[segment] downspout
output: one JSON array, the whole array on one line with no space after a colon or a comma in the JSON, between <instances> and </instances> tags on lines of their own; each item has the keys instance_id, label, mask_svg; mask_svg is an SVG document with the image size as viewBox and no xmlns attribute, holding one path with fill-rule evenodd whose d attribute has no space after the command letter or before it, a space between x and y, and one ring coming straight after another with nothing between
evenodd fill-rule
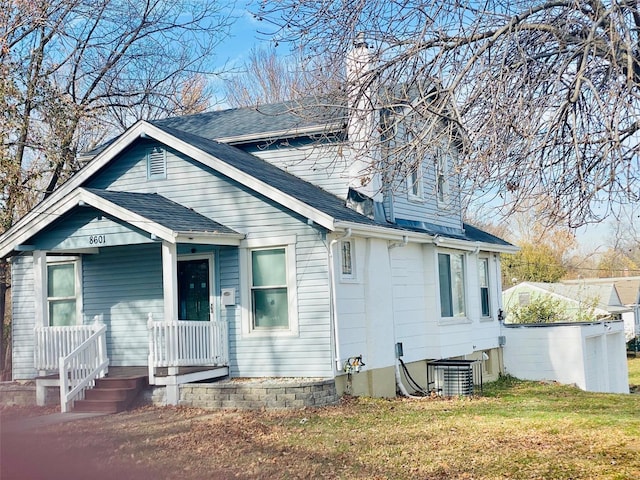
<instances>
[{"instance_id":1,"label":"downspout","mask_svg":"<svg viewBox=\"0 0 640 480\"><path fill-rule=\"evenodd\" d=\"M352 233L351 228L347 228L344 235L332 240L329 245L329 268L330 290L330 299L331 307L330 311L332 327L333 327L335 350L335 368L338 373L342 370L340 351L339 332L337 321L336 279L335 276L334 259L333 248L336 243L351 237Z\"/></svg>"},{"instance_id":2,"label":"downspout","mask_svg":"<svg viewBox=\"0 0 640 480\"><path fill-rule=\"evenodd\" d=\"M400 370L399 359L400 358L396 358L395 365L395 376L396 384L401 393L404 397L413 398L419 398L410 394L402 382ZM395 248L400 247L405 247L408 243L408 236L404 235L401 242L397 242L391 243L388 247L389 252ZM396 344L395 321L396 320L392 320L394 345ZM388 257L391 264L391 256L390 253Z\"/></svg>"}]
</instances>

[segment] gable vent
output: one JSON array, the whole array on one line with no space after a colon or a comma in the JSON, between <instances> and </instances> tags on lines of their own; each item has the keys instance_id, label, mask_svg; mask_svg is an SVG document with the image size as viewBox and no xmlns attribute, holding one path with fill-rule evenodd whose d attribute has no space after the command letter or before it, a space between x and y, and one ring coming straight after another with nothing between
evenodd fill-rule
<instances>
[{"instance_id":1,"label":"gable vent","mask_svg":"<svg viewBox=\"0 0 640 480\"><path fill-rule=\"evenodd\" d=\"M159 147L155 147L147 150L147 179L162 179L166 178L166 150Z\"/></svg>"}]
</instances>

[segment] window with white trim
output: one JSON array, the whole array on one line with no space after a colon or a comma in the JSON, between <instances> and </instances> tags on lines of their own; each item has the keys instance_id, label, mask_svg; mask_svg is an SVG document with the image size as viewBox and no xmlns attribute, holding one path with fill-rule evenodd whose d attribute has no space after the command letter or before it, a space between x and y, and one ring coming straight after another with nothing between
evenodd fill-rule
<instances>
[{"instance_id":1,"label":"window with white trim","mask_svg":"<svg viewBox=\"0 0 640 480\"><path fill-rule=\"evenodd\" d=\"M450 155L442 148L437 150L436 159L436 191L437 201L440 203L445 203L448 201L449 193L449 165Z\"/></svg>"},{"instance_id":2,"label":"window with white trim","mask_svg":"<svg viewBox=\"0 0 640 480\"><path fill-rule=\"evenodd\" d=\"M356 278L355 259L355 243L351 240L342 240L341 243L341 280L353 280Z\"/></svg>"},{"instance_id":3,"label":"window with white trim","mask_svg":"<svg viewBox=\"0 0 640 480\"><path fill-rule=\"evenodd\" d=\"M79 263L76 261L48 263L47 267L47 288L48 322L48 326L66 326L75 325L81 322L79 294Z\"/></svg>"},{"instance_id":4,"label":"window with white trim","mask_svg":"<svg viewBox=\"0 0 640 480\"><path fill-rule=\"evenodd\" d=\"M147 149L147 155L146 153L147 167L147 179L166 179L166 150L158 146Z\"/></svg>"},{"instance_id":5,"label":"window with white trim","mask_svg":"<svg viewBox=\"0 0 640 480\"><path fill-rule=\"evenodd\" d=\"M296 335L298 331L295 250L296 236L290 236L248 239L241 242L240 255L241 270L247 274L241 288L242 316L242 333L250 335Z\"/></svg>"},{"instance_id":6,"label":"window with white trim","mask_svg":"<svg viewBox=\"0 0 640 480\"><path fill-rule=\"evenodd\" d=\"M443 253L438 253L439 281L441 315L443 318L450 317L466 317L465 266L465 254Z\"/></svg>"},{"instance_id":7,"label":"window with white trim","mask_svg":"<svg viewBox=\"0 0 640 480\"><path fill-rule=\"evenodd\" d=\"M285 247L279 248L251 250L251 311L253 322L253 328L274 328L289 329L289 319L286 252Z\"/></svg>"},{"instance_id":8,"label":"window with white trim","mask_svg":"<svg viewBox=\"0 0 640 480\"><path fill-rule=\"evenodd\" d=\"M491 317L489 284L489 258L479 258L478 262L479 284L480 290L481 312L481 317Z\"/></svg>"},{"instance_id":9,"label":"window with white trim","mask_svg":"<svg viewBox=\"0 0 640 480\"><path fill-rule=\"evenodd\" d=\"M411 170L409 175L407 178L407 183L408 195L409 199L414 200L423 200L423 189L422 166L422 162L418 162Z\"/></svg>"}]
</instances>

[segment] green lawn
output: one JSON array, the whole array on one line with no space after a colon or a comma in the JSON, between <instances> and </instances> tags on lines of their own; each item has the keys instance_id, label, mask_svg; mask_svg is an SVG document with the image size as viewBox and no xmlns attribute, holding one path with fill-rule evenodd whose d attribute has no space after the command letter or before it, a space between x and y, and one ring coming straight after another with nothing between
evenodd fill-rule
<instances>
[{"instance_id":1,"label":"green lawn","mask_svg":"<svg viewBox=\"0 0 640 480\"><path fill-rule=\"evenodd\" d=\"M572 387L542 382L524 382L506 378L485 386L482 397L448 399L346 399L337 407L283 412L210 411L181 408L149 408L56 426L50 433L65 437L57 444L81 454L88 445L106 462L130 461L145 468L160 470L159 478L199 479L203 478L300 479L318 478L357 479L621 479L638 480L640 476L640 395L591 394ZM629 371L633 382L640 383L640 359L629 359Z\"/></svg>"},{"instance_id":2,"label":"green lawn","mask_svg":"<svg viewBox=\"0 0 640 480\"><path fill-rule=\"evenodd\" d=\"M640 386L640 356L635 358L629 358L628 361L629 377L629 381L630 385Z\"/></svg>"}]
</instances>

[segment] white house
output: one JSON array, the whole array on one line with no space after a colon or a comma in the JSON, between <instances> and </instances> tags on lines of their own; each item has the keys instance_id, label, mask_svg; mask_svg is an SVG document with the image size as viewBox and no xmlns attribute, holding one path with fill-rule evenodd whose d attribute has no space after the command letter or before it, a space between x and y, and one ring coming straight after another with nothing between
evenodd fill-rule
<instances>
[{"instance_id":1,"label":"white house","mask_svg":"<svg viewBox=\"0 0 640 480\"><path fill-rule=\"evenodd\" d=\"M338 393L392 397L407 386L397 364L400 358L414 379L428 389L427 363L443 359L483 359L485 379L498 376L499 366L500 253L517 251L511 244L463 222L456 169L457 143L438 140L429 156L405 159L415 165L405 177L384 178L378 173L364 172L369 161L362 153L369 135L375 135L378 114L364 118L344 117L344 110L334 109L314 117L295 116L287 103L138 123L96 153L85 167L0 237L0 257L11 261L12 279L13 379L32 379L43 373L60 372L60 378L78 378L62 388L71 396L114 367L148 367L150 384L167 385L167 402L178 403L181 383L217 377L292 377L333 379ZM89 363L89 357L99 359L81 375L79 365ZM403 142L398 128L392 142ZM73 363L81 350L84 360ZM384 165L384 152L375 153Z\"/></svg>"}]
</instances>

